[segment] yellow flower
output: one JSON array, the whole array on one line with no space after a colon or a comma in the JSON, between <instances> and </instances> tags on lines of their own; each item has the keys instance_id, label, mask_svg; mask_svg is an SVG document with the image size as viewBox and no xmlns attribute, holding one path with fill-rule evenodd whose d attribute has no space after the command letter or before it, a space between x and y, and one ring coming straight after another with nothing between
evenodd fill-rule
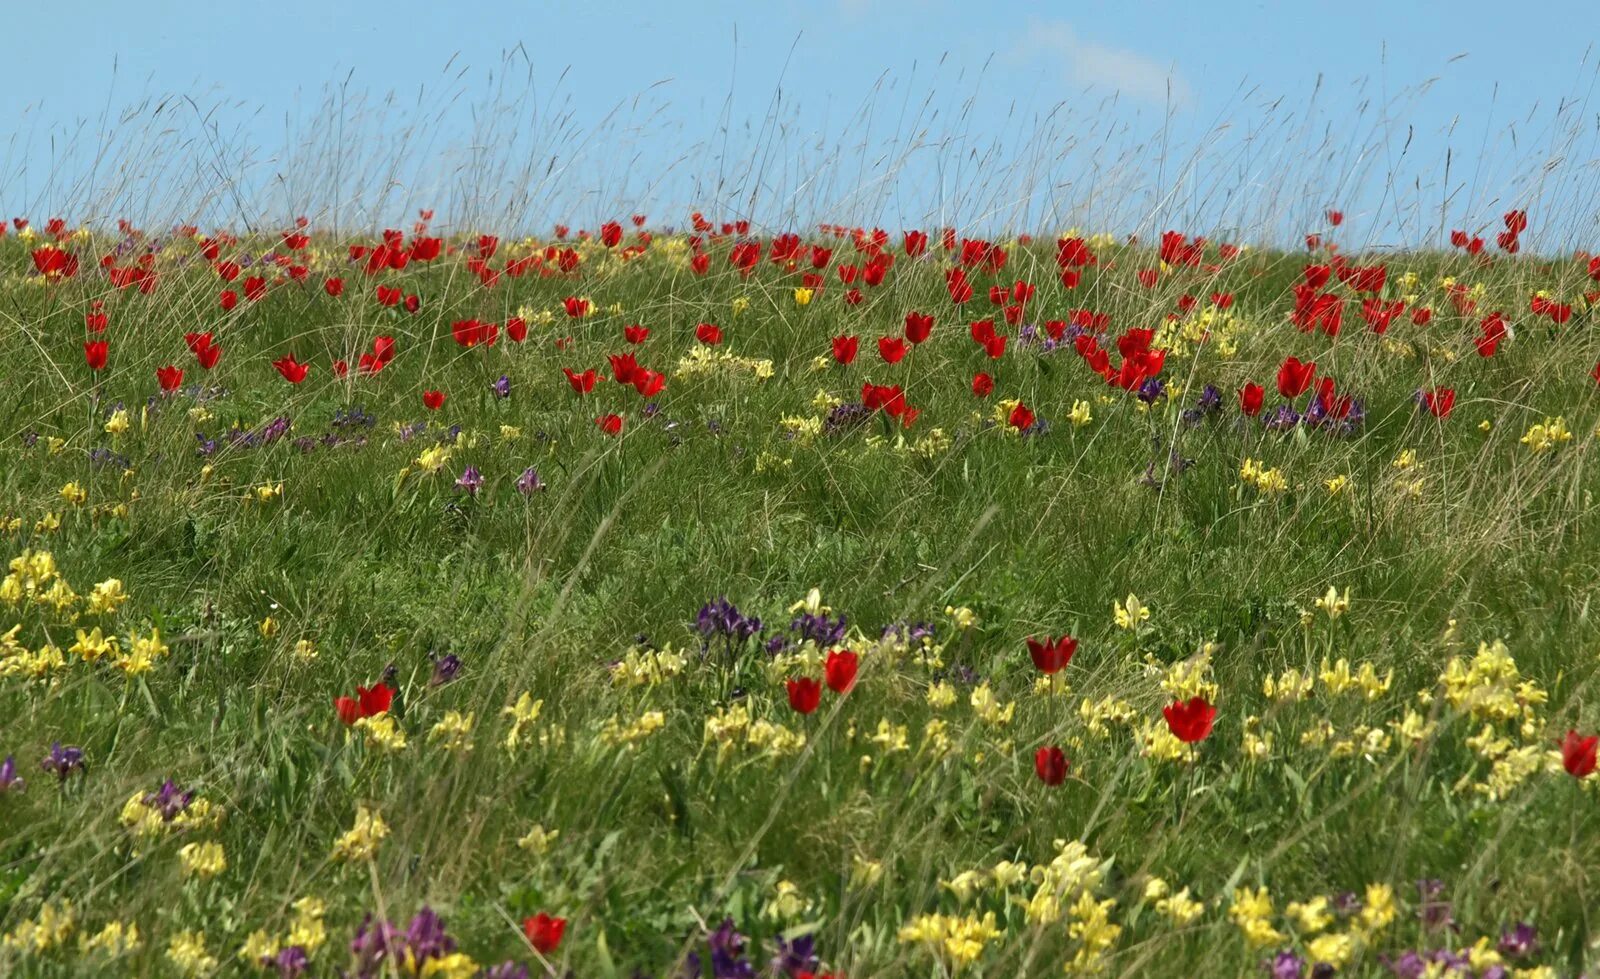
<instances>
[{"instance_id":1,"label":"yellow flower","mask_svg":"<svg viewBox=\"0 0 1600 979\"><path fill-rule=\"evenodd\" d=\"M614 746L630 747L635 746L647 739L665 726L665 714L660 711L647 711L631 722L625 723L617 716L607 718L598 734L602 743Z\"/></svg>"},{"instance_id":2,"label":"yellow flower","mask_svg":"<svg viewBox=\"0 0 1600 979\"><path fill-rule=\"evenodd\" d=\"M1325 612L1330 620L1336 620L1350 609L1350 596L1348 586L1341 595L1334 586L1330 585L1323 596L1315 600L1315 606Z\"/></svg>"},{"instance_id":3,"label":"yellow flower","mask_svg":"<svg viewBox=\"0 0 1600 979\"><path fill-rule=\"evenodd\" d=\"M374 856L381 842L388 836L390 831L380 814L360 805L357 811L353 826L335 842L332 852L333 859L351 861L366 860Z\"/></svg>"},{"instance_id":4,"label":"yellow flower","mask_svg":"<svg viewBox=\"0 0 1600 979\"><path fill-rule=\"evenodd\" d=\"M947 606L944 611L947 616L951 619L956 629L963 631L972 629L978 623L978 617L971 609L964 606L959 607Z\"/></svg>"},{"instance_id":5,"label":"yellow flower","mask_svg":"<svg viewBox=\"0 0 1600 979\"><path fill-rule=\"evenodd\" d=\"M156 661L167 656L171 650L162 642L159 629L153 629L148 637L141 637L135 634L129 636L129 649L117 657L114 665L129 676L141 675L153 669Z\"/></svg>"},{"instance_id":6,"label":"yellow flower","mask_svg":"<svg viewBox=\"0 0 1600 979\"><path fill-rule=\"evenodd\" d=\"M81 939L80 946L85 953L97 953L110 957L116 957L136 951L142 946L142 941L136 924L113 921L108 923L97 933L92 936L86 936Z\"/></svg>"},{"instance_id":7,"label":"yellow flower","mask_svg":"<svg viewBox=\"0 0 1600 979\"><path fill-rule=\"evenodd\" d=\"M279 629L279 623L273 616L269 615L258 624L258 631L263 638L271 638L276 635Z\"/></svg>"},{"instance_id":8,"label":"yellow flower","mask_svg":"<svg viewBox=\"0 0 1600 979\"><path fill-rule=\"evenodd\" d=\"M884 870L881 862L867 859L857 855L853 855L850 877L850 886L858 890L870 888L881 880Z\"/></svg>"},{"instance_id":9,"label":"yellow flower","mask_svg":"<svg viewBox=\"0 0 1600 979\"><path fill-rule=\"evenodd\" d=\"M746 297L740 296L734 298L731 302L730 306L732 314L736 316L741 314L749 309L750 305L750 300Z\"/></svg>"},{"instance_id":10,"label":"yellow flower","mask_svg":"<svg viewBox=\"0 0 1600 979\"><path fill-rule=\"evenodd\" d=\"M537 721L542 708L543 700L534 700L529 692L524 691L513 706L502 709L502 715L512 718L512 724L503 741L506 751L514 752L522 741L523 729L532 725Z\"/></svg>"},{"instance_id":11,"label":"yellow flower","mask_svg":"<svg viewBox=\"0 0 1600 979\"><path fill-rule=\"evenodd\" d=\"M541 824L536 824L516 843L520 848L532 854L541 856L546 854L560 834L559 830L545 830Z\"/></svg>"},{"instance_id":12,"label":"yellow flower","mask_svg":"<svg viewBox=\"0 0 1600 979\"><path fill-rule=\"evenodd\" d=\"M75 928L75 916L71 904L66 902L45 901L35 918L22 921L0 940L0 949L13 950L36 955L47 952L64 944Z\"/></svg>"},{"instance_id":13,"label":"yellow flower","mask_svg":"<svg viewBox=\"0 0 1600 979\"><path fill-rule=\"evenodd\" d=\"M114 411L104 426L104 431L114 436L124 433L131 427L131 418L126 408L120 408Z\"/></svg>"},{"instance_id":14,"label":"yellow flower","mask_svg":"<svg viewBox=\"0 0 1600 979\"><path fill-rule=\"evenodd\" d=\"M1080 428L1092 423L1091 406L1087 400L1075 400L1068 419L1075 428Z\"/></svg>"},{"instance_id":15,"label":"yellow flower","mask_svg":"<svg viewBox=\"0 0 1600 979\"><path fill-rule=\"evenodd\" d=\"M1117 627L1129 631L1137 631L1142 624L1150 618L1150 609L1142 605L1136 594L1130 592L1123 603L1114 603L1113 610Z\"/></svg>"},{"instance_id":16,"label":"yellow flower","mask_svg":"<svg viewBox=\"0 0 1600 979\"><path fill-rule=\"evenodd\" d=\"M764 905L759 913L762 918L777 923L789 922L801 916L810 907L810 903L801 894L797 885L787 880L779 880L774 887L774 893Z\"/></svg>"},{"instance_id":17,"label":"yellow flower","mask_svg":"<svg viewBox=\"0 0 1600 979\"><path fill-rule=\"evenodd\" d=\"M815 292L811 289L802 287L793 289L793 297L794 301L797 306L804 306L809 305L813 298Z\"/></svg>"},{"instance_id":18,"label":"yellow flower","mask_svg":"<svg viewBox=\"0 0 1600 979\"><path fill-rule=\"evenodd\" d=\"M87 492L75 481L69 482L62 486L59 492L63 501L70 505L79 506L87 500Z\"/></svg>"},{"instance_id":19,"label":"yellow flower","mask_svg":"<svg viewBox=\"0 0 1600 979\"><path fill-rule=\"evenodd\" d=\"M309 638L302 638L296 641L293 650L293 656L296 661L302 663L309 663L315 660L319 654L315 641Z\"/></svg>"},{"instance_id":20,"label":"yellow flower","mask_svg":"<svg viewBox=\"0 0 1600 979\"><path fill-rule=\"evenodd\" d=\"M224 850L221 844L216 842L196 842L184 845L179 851L180 864L185 875L206 878L214 877L226 869L227 864Z\"/></svg>"},{"instance_id":21,"label":"yellow flower","mask_svg":"<svg viewBox=\"0 0 1600 979\"><path fill-rule=\"evenodd\" d=\"M166 957L183 976L199 976L214 972L218 966L218 960L207 951L205 933L198 931L185 931L173 936L168 945Z\"/></svg>"},{"instance_id":22,"label":"yellow flower","mask_svg":"<svg viewBox=\"0 0 1600 979\"><path fill-rule=\"evenodd\" d=\"M1521 439L1521 443L1528 446L1533 453L1538 454L1546 452L1571 440L1573 436L1566 426L1564 416L1559 416L1553 419L1546 418L1544 422L1533 424Z\"/></svg>"},{"instance_id":23,"label":"yellow flower","mask_svg":"<svg viewBox=\"0 0 1600 979\"><path fill-rule=\"evenodd\" d=\"M1337 496L1343 493L1347 488L1350 480L1348 476L1344 474L1340 474L1330 479L1326 480L1324 484L1330 496Z\"/></svg>"},{"instance_id":24,"label":"yellow flower","mask_svg":"<svg viewBox=\"0 0 1600 979\"><path fill-rule=\"evenodd\" d=\"M366 740L384 751L395 752L403 750L408 744L404 731L399 727L392 714L386 712L373 716L360 718L353 725L355 729L363 731L366 736Z\"/></svg>"},{"instance_id":25,"label":"yellow flower","mask_svg":"<svg viewBox=\"0 0 1600 979\"><path fill-rule=\"evenodd\" d=\"M459 710L447 710L444 717L434 725L429 734L429 741L441 741L444 749L448 751L457 751L470 750L470 736L473 728L475 715L471 713L463 715Z\"/></svg>"},{"instance_id":26,"label":"yellow flower","mask_svg":"<svg viewBox=\"0 0 1600 979\"><path fill-rule=\"evenodd\" d=\"M93 588L88 605L88 610L95 614L113 614L130 599L123 589L123 583L120 579L110 578L96 584Z\"/></svg>"},{"instance_id":27,"label":"yellow flower","mask_svg":"<svg viewBox=\"0 0 1600 979\"><path fill-rule=\"evenodd\" d=\"M1250 946L1258 948L1279 944L1284 941L1284 936L1272 926L1271 920L1273 909L1267 888L1262 887L1252 891L1247 888L1239 888L1235 890L1229 909L1229 917L1240 928Z\"/></svg>"}]
</instances>

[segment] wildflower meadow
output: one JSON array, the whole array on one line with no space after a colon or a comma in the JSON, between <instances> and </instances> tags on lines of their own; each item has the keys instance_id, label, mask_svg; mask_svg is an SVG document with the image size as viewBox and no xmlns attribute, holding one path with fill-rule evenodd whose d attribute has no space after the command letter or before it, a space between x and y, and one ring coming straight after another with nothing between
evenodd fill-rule
<instances>
[{"instance_id":1,"label":"wildflower meadow","mask_svg":"<svg viewBox=\"0 0 1600 979\"><path fill-rule=\"evenodd\" d=\"M1181 224L1138 234L1119 227L770 222L733 205L578 216L540 228L449 221L426 206L360 231L289 210L249 227L56 211L5 216L0 282L0 976L524 977L1243 976L1558 977L1596 974L1600 856L1596 459L1600 430L1600 256L1524 246L1553 215L1534 200L1458 217L1437 246L1366 250L1328 191L1284 242Z\"/></svg>"}]
</instances>

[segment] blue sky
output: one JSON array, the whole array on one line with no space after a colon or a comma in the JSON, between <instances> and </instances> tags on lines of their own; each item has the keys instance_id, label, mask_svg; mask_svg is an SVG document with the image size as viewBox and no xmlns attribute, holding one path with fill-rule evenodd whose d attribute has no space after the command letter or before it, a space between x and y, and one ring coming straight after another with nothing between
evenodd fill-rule
<instances>
[{"instance_id":1,"label":"blue sky","mask_svg":"<svg viewBox=\"0 0 1600 979\"><path fill-rule=\"evenodd\" d=\"M1542 2L1535 32L1503 3L1314 5L1231 1L1102 5L845 0L769 6L759 3L336 3L301 0L226 7L148 0L132 18L125 9L65 17L47 4L7 5L8 79L0 94L0 211L66 211L74 219L265 221L304 211L347 226L401 221L428 204L455 225L591 223L638 209L677 223L690 204L774 226L818 220L1054 229L1071 224L1147 233L1168 226L1260 237L1298 235L1331 203L1348 212L1345 236L1378 247L1436 241L1450 226L1486 227L1512 204L1546 210L1546 246L1595 236L1595 54L1580 25L1595 23L1592 3Z\"/></svg>"}]
</instances>

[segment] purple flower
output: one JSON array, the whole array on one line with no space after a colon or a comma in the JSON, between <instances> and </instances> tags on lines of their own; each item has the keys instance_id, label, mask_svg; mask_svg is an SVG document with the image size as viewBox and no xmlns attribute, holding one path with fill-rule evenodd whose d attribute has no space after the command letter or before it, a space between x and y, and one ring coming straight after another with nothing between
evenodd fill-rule
<instances>
[{"instance_id":1,"label":"purple flower","mask_svg":"<svg viewBox=\"0 0 1600 979\"><path fill-rule=\"evenodd\" d=\"M813 935L804 935L787 942L781 935L777 940L778 956L773 960L772 967L775 972L784 976L793 977L800 973L811 974L820 969L820 960L815 954Z\"/></svg>"},{"instance_id":2,"label":"purple flower","mask_svg":"<svg viewBox=\"0 0 1600 979\"><path fill-rule=\"evenodd\" d=\"M1506 956L1519 959L1529 957L1536 953L1538 946L1536 930L1530 923L1520 922L1511 928L1504 931L1499 942L1499 951Z\"/></svg>"},{"instance_id":3,"label":"purple flower","mask_svg":"<svg viewBox=\"0 0 1600 979\"><path fill-rule=\"evenodd\" d=\"M1399 979L1420 979L1425 974L1428 964L1427 960L1415 950L1408 950L1395 959L1385 959L1385 963L1393 974Z\"/></svg>"},{"instance_id":4,"label":"purple flower","mask_svg":"<svg viewBox=\"0 0 1600 979\"><path fill-rule=\"evenodd\" d=\"M484 485L484 479L477 467L469 464L456 481L457 486L467 491L469 495L475 496L480 488Z\"/></svg>"},{"instance_id":5,"label":"purple flower","mask_svg":"<svg viewBox=\"0 0 1600 979\"><path fill-rule=\"evenodd\" d=\"M518 491L526 496L546 489L546 485L542 481L539 474L535 468L530 466L518 477L515 484Z\"/></svg>"},{"instance_id":6,"label":"purple flower","mask_svg":"<svg viewBox=\"0 0 1600 979\"><path fill-rule=\"evenodd\" d=\"M1443 898L1444 884L1438 880L1422 880L1418 884L1421 895L1421 901L1417 914L1425 929L1435 931L1454 926L1453 911L1450 902Z\"/></svg>"},{"instance_id":7,"label":"purple flower","mask_svg":"<svg viewBox=\"0 0 1600 979\"><path fill-rule=\"evenodd\" d=\"M841 613L837 619L830 619L826 613L818 614L803 611L799 616L792 620L789 631L799 633L801 640L810 640L820 647L836 645L842 641L847 629L847 617Z\"/></svg>"},{"instance_id":8,"label":"purple flower","mask_svg":"<svg viewBox=\"0 0 1600 979\"><path fill-rule=\"evenodd\" d=\"M484 969L481 974L481 979L529 979L530 974L527 967L513 961L508 960L497 965Z\"/></svg>"},{"instance_id":9,"label":"purple flower","mask_svg":"<svg viewBox=\"0 0 1600 979\"><path fill-rule=\"evenodd\" d=\"M444 920L429 907L423 906L409 923L405 937L406 945L417 961L433 958L441 958L455 950L456 942L446 934Z\"/></svg>"},{"instance_id":10,"label":"purple flower","mask_svg":"<svg viewBox=\"0 0 1600 979\"><path fill-rule=\"evenodd\" d=\"M282 979L293 979L305 975L310 965L310 959L304 948L298 945L291 945L282 949L274 956L263 957L263 964L269 968L275 968Z\"/></svg>"},{"instance_id":11,"label":"purple flower","mask_svg":"<svg viewBox=\"0 0 1600 979\"><path fill-rule=\"evenodd\" d=\"M8 755L0 766L0 793L12 791L22 791L25 787L25 780L16 775L16 768L14 756Z\"/></svg>"},{"instance_id":12,"label":"purple flower","mask_svg":"<svg viewBox=\"0 0 1600 979\"><path fill-rule=\"evenodd\" d=\"M188 808L195 794L193 791L181 791L172 779L168 778L156 792L146 794L141 801L145 806L158 812L163 822L170 822Z\"/></svg>"},{"instance_id":13,"label":"purple flower","mask_svg":"<svg viewBox=\"0 0 1600 979\"><path fill-rule=\"evenodd\" d=\"M435 686L441 686L450 682L457 677L463 665L462 660L453 653L441 656L433 655L434 670L429 684Z\"/></svg>"},{"instance_id":14,"label":"purple flower","mask_svg":"<svg viewBox=\"0 0 1600 979\"><path fill-rule=\"evenodd\" d=\"M1286 431L1292 429L1298 425L1301 419L1299 414L1288 404L1283 404L1264 420L1265 428L1276 431Z\"/></svg>"},{"instance_id":15,"label":"purple flower","mask_svg":"<svg viewBox=\"0 0 1600 979\"><path fill-rule=\"evenodd\" d=\"M1304 966L1302 961L1293 951L1286 950L1278 952L1271 960L1263 963L1272 979L1302 979L1304 972Z\"/></svg>"},{"instance_id":16,"label":"purple flower","mask_svg":"<svg viewBox=\"0 0 1600 979\"><path fill-rule=\"evenodd\" d=\"M496 381L491 384L491 391L497 399L504 399L509 397L511 392L510 378L506 375L502 374Z\"/></svg>"},{"instance_id":17,"label":"purple flower","mask_svg":"<svg viewBox=\"0 0 1600 979\"><path fill-rule=\"evenodd\" d=\"M1138 399L1146 404L1153 404L1165 394L1165 383L1158 377L1148 377L1140 384L1137 394Z\"/></svg>"},{"instance_id":18,"label":"purple flower","mask_svg":"<svg viewBox=\"0 0 1600 979\"><path fill-rule=\"evenodd\" d=\"M61 742L55 741L47 757L41 761L41 768L45 771L55 774L62 783L75 771L80 771L84 765L84 751L78 747L64 747Z\"/></svg>"},{"instance_id":19,"label":"purple flower","mask_svg":"<svg viewBox=\"0 0 1600 979\"><path fill-rule=\"evenodd\" d=\"M744 959L745 939L735 928L732 918L728 916L721 924L718 929L709 936L708 941L711 950L710 973L703 973L713 979L754 979L756 973L753 965Z\"/></svg>"},{"instance_id":20,"label":"purple flower","mask_svg":"<svg viewBox=\"0 0 1600 979\"><path fill-rule=\"evenodd\" d=\"M761 620L756 617L746 617L725 597L720 597L702 607L697 616L696 628L704 636L709 637L719 635L734 639L744 640L760 632L762 628Z\"/></svg>"}]
</instances>

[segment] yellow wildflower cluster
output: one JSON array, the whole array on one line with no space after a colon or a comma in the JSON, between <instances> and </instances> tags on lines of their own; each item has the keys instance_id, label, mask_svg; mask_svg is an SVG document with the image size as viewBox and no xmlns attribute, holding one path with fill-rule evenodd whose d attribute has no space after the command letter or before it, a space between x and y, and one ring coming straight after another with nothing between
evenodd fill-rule
<instances>
[{"instance_id":1,"label":"yellow wildflower cluster","mask_svg":"<svg viewBox=\"0 0 1600 979\"><path fill-rule=\"evenodd\" d=\"M1545 702L1547 695L1535 680L1523 680L1504 642L1498 639L1491 643L1480 643L1477 653L1469 660L1453 656L1439 678L1446 700L1454 708L1486 721L1508 721L1521 717L1526 723L1536 720L1535 708Z\"/></svg>"},{"instance_id":2,"label":"yellow wildflower cluster","mask_svg":"<svg viewBox=\"0 0 1600 979\"><path fill-rule=\"evenodd\" d=\"M1242 483L1254 487L1260 495L1269 496L1279 495L1288 489L1288 482L1281 470L1275 467L1267 468L1264 463L1251 458L1246 458L1241 465L1240 476Z\"/></svg>"},{"instance_id":3,"label":"yellow wildflower cluster","mask_svg":"<svg viewBox=\"0 0 1600 979\"><path fill-rule=\"evenodd\" d=\"M1566 426L1564 415L1553 418L1546 418L1543 422L1532 425L1519 441L1526 446L1535 454L1545 453L1571 440L1573 436Z\"/></svg>"},{"instance_id":4,"label":"yellow wildflower cluster","mask_svg":"<svg viewBox=\"0 0 1600 979\"><path fill-rule=\"evenodd\" d=\"M769 359L746 358L738 356L726 350L717 350L704 346L692 348L689 355L679 361L674 371L675 376L682 378L708 377L720 375L733 377L748 376L758 381L765 381L774 375L774 363Z\"/></svg>"},{"instance_id":5,"label":"yellow wildflower cluster","mask_svg":"<svg viewBox=\"0 0 1600 979\"><path fill-rule=\"evenodd\" d=\"M675 651L669 646L659 649L631 648L618 663L611 666L611 678L613 685L627 688L656 686L679 675L687 665L688 660L684 654Z\"/></svg>"},{"instance_id":6,"label":"yellow wildflower cluster","mask_svg":"<svg viewBox=\"0 0 1600 979\"><path fill-rule=\"evenodd\" d=\"M76 922L74 909L69 902L45 901L34 918L22 921L0 939L0 949L38 955L63 946L74 930Z\"/></svg>"},{"instance_id":7,"label":"yellow wildflower cluster","mask_svg":"<svg viewBox=\"0 0 1600 979\"><path fill-rule=\"evenodd\" d=\"M902 943L922 945L959 967L969 964L981 956L987 944L1004 934L996 927L996 915L988 911L980 918L975 915L960 916L936 914L921 914L899 930L898 937Z\"/></svg>"},{"instance_id":8,"label":"yellow wildflower cluster","mask_svg":"<svg viewBox=\"0 0 1600 979\"><path fill-rule=\"evenodd\" d=\"M660 711L647 711L631 722L625 722L618 716L609 717L603 724L599 733L600 742L607 745L631 747L636 746L656 733L665 726L665 714Z\"/></svg>"},{"instance_id":9,"label":"yellow wildflower cluster","mask_svg":"<svg viewBox=\"0 0 1600 979\"><path fill-rule=\"evenodd\" d=\"M238 952L238 960L252 966L258 966L274 957L284 948L298 947L310 956L327 943L327 930L323 920L326 912L325 902L315 897L304 897L292 903L290 908L294 915L286 932L275 936L263 929L252 932Z\"/></svg>"},{"instance_id":10,"label":"yellow wildflower cluster","mask_svg":"<svg viewBox=\"0 0 1600 979\"><path fill-rule=\"evenodd\" d=\"M375 856L379 846L390 833L390 828L379 813L362 804L358 809L351 829L339 837L332 850L333 859L353 862L367 860Z\"/></svg>"},{"instance_id":11,"label":"yellow wildflower cluster","mask_svg":"<svg viewBox=\"0 0 1600 979\"><path fill-rule=\"evenodd\" d=\"M475 720L475 713L462 714L459 710L447 710L443 718L430 729L428 740L432 742L439 742L446 752L463 752L471 749L470 739Z\"/></svg>"},{"instance_id":12,"label":"yellow wildflower cluster","mask_svg":"<svg viewBox=\"0 0 1600 979\"><path fill-rule=\"evenodd\" d=\"M502 715L511 718L511 725L502 743L508 752L515 752L523 740L525 730L537 722L543 705L543 699L535 700L528 691L523 691L513 705L502 709Z\"/></svg>"}]
</instances>

